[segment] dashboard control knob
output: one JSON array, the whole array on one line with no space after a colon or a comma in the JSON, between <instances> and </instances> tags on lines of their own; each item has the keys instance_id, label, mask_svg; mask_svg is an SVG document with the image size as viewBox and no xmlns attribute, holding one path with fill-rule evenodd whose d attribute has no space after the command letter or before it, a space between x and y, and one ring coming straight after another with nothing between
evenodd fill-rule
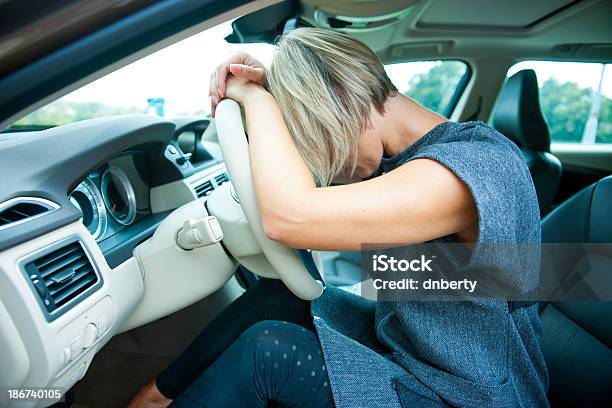
<instances>
[{"instance_id":1,"label":"dashboard control knob","mask_svg":"<svg viewBox=\"0 0 612 408\"><path fill-rule=\"evenodd\" d=\"M62 365L65 364L67 364L70 360L72 356L71 348L69 346L65 346L61 353L61 361Z\"/></svg>"},{"instance_id":2,"label":"dashboard control knob","mask_svg":"<svg viewBox=\"0 0 612 408\"><path fill-rule=\"evenodd\" d=\"M82 340L81 347L85 349L89 348L94 342L96 338L98 333L98 329L96 325L92 323L88 323L84 328L81 336Z\"/></svg>"},{"instance_id":3,"label":"dashboard control knob","mask_svg":"<svg viewBox=\"0 0 612 408\"><path fill-rule=\"evenodd\" d=\"M191 153L186 153L188 154L183 154L176 158L175 160L177 164L181 166L187 163L189 160L191 156Z\"/></svg>"}]
</instances>

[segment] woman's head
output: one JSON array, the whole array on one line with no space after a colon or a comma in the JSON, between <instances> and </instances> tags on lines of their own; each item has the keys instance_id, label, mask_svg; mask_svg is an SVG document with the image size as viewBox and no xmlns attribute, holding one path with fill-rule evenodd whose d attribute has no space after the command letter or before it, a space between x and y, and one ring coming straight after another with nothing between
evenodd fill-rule
<instances>
[{"instance_id":1,"label":"woman's head","mask_svg":"<svg viewBox=\"0 0 612 408\"><path fill-rule=\"evenodd\" d=\"M369 124L372 109L383 115L385 100L398 91L388 78L378 57L363 43L346 35L331 31L313 28L299 28L288 33L281 38L272 63L267 75L268 87L277 100L287 125L298 148L320 185L329 185L333 178L348 171L352 174L356 170L359 147L359 137Z\"/></svg>"}]
</instances>

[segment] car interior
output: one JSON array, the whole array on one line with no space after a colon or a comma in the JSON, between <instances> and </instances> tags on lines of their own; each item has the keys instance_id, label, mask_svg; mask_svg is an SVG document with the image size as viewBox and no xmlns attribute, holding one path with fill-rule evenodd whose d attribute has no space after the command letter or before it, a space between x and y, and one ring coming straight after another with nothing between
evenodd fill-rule
<instances>
[{"instance_id":1,"label":"car interior","mask_svg":"<svg viewBox=\"0 0 612 408\"><path fill-rule=\"evenodd\" d=\"M612 243L612 91L612 72L605 70L612 58L612 2L605 0L563 0L496 2L435 0L147 1L114 2L114 7L73 0L24 11L30 2L0 2L4 23L0 33L0 207L0 387L60 387L65 391L63 407L123 407L138 390L171 363L208 323L260 277L279 279L298 297L312 301L328 284L356 293L362 280L360 252L296 251L269 239L261 227L250 175L248 145L239 105L224 99L213 118L209 112L171 117L148 114L107 115L53 126L21 125L19 120L78 89L143 58L229 21L232 32L223 41L240 47L258 43L272 44L284 30L307 25L348 33L369 45L389 68L392 80L412 85L405 93L425 105L430 98L401 66L426 62L439 70L447 61L460 62L462 68L445 87L446 97L428 106L454 121L484 121L517 144L529 168L541 207L543 243ZM555 301L539 303L543 329L541 341L550 377L549 398L552 406L608 406L612 400L612 303L608 301ZM584 81L587 74L576 67L593 66L601 72L588 92L549 97L554 80L541 77L539 61L553 65L559 73ZM573 115L574 98L585 106L578 131L568 118L560 128L552 115ZM207 77L193 78L193 92L199 92L202 106L208 106ZM606 258L595 272L607 285L612 285L612 260ZM562 275L571 280L574 267L586 254L582 253L568 258ZM44 401L29 401L18 406L48 406ZM0 407L17 405L2 394ZM427 75L419 76L422 89Z\"/></svg>"}]
</instances>

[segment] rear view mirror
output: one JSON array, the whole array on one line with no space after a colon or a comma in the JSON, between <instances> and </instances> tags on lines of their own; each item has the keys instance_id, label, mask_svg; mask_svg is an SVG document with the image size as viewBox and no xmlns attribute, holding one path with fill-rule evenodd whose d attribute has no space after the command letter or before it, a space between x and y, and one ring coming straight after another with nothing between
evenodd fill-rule
<instances>
[{"instance_id":1,"label":"rear view mirror","mask_svg":"<svg viewBox=\"0 0 612 408\"><path fill-rule=\"evenodd\" d=\"M286 22L297 15L297 2L292 0L288 0L265 8L250 14L245 15L233 21L232 26L233 32L224 39L230 43L267 43L272 44L278 36L282 35Z\"/></svg>"}]
</instances>

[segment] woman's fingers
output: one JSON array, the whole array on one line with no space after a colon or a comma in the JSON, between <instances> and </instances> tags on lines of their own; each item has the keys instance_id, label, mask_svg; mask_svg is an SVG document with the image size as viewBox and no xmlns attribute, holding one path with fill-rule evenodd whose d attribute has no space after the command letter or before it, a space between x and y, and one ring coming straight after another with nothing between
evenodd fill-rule
<instances>
[{"instance_id":1,"label":"woman's fingers","mask_svg":"<svg viewBox=\"0 0 612 408\"><path fill-rule=\"evenodd\" d=\"M224 91L220 90L222 85L224 89L228 70L227 65L221 65L211 74L211 82L209 92L211 99L211 113L213 118L216 107L224 95Z\"/></svg>"},{"instance_id":2,"label":"woman's fingers","mask_svg":"<svg viewBox=\"0 0 612 408\"><path fill-rule=\"evenodd\" d=\"M214 72L210 75L209 88L209 94L211 106L211 116L214 117L215 115L215 108L216 106L213 97L214 93L215 95L216 85L215 87L216 81L216 72Z\"/></svg>"},{"instance_id":3,"label":"woman's fingers","mask_svg":"<svg viewBox=\"0 0 612 408\"><path fill-rule=\"evenodd\" d=\"M217 103L215 97L217 94L217 73L216 71L211 74L211 79L209 93L211 101L211 114L213 118L215 115L215 111Z\"/></svg>"},{"instance_id":4,"label":"woman's fingers","mask_svg":"<svg viewBox=\"0 0 612 408\"><path fill-rule=\"evenodd\" d=\"M228 68L227 64L222 64L216 69L215 74L215 81L213 90L213 95L219 95L223 96L224 92L226 77L227 79Z\"/></svg>"},{"instance_id":5,"label":"woman's fingers","mask_svg":"<svg viewBox=\"0 0 612 408\"><path fill-rule=\"evenodd\" d=\"M242 64L229 64L229 70L233 75L247 79L260 84L263 84L265 80L265 69L262 67L254 67Z\"/></svg>"},{"instance_id":6,"label":"woman's fingers","mask_svg":"<svg viewBox=\"0 0 612 408\"><path fill-rule=\"evenodd\" d=\"M260 62L245 52L240 52L233 55L219 65L211 75L209 82L209 95L211 99L211 113L214 118L215 109L218 104L225 96L227 88L226 84L229 72L238 77L247 79L260 84L264 85L266 81L265 76L265 68Z\"/></svg>"}]
</instances>

